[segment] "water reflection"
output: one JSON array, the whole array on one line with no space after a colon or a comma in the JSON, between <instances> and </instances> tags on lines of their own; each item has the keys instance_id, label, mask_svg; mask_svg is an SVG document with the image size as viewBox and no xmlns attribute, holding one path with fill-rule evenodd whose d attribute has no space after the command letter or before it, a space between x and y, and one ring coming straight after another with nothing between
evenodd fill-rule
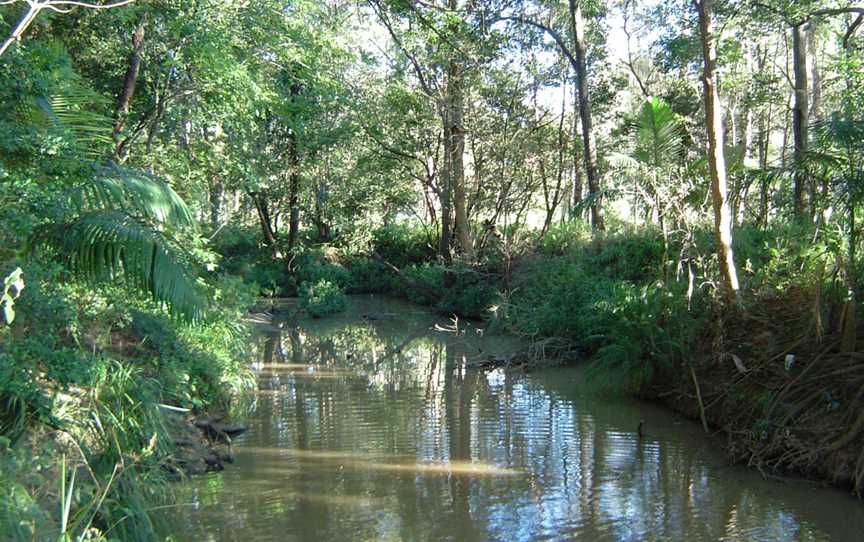
<instances>
[{"instance_id":1,"label":"water reflection","mask_svg":"<svg viewBox=\"0 0 864 542\"><path fill-rule=\"evenodd\" d=\"M512 341L481 335L469 327L460 335L431 331L434 318L412 306L374 299L353 300L350 312L339 319L268 327L257 346L261 361L256 413L237 448L237 463L226 471L191 483L188 493L196 508L189 527L189 540L660 540L859 540L864 527L862 506L842 493L763 481L751 472L727 466L694 426L650 405L620 400L605 400L582 393L578 369L549 371L531 377L469 369L471 362L489 355L505 355L515 347ZM647 436L640 439L635 430L639 419L646 420ZM387 313L397 317L368 318Z\"/></svg>"}]
</instances>

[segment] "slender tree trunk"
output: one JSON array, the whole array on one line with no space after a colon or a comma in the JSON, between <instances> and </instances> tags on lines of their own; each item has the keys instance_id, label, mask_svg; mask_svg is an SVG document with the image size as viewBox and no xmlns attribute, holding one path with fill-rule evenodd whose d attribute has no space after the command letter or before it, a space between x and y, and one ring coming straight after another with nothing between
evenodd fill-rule
<instances>
[{"instance_id":1,"label":"slender tree trunk","mask_svg":"<svg viewBox=\"0 0 864 542\"><path fill-rule=\"evenodd\" d=\"M822 97L822 83L821 74L819 68L819 59L817 54L818 46L817 26L815 22L811 22L807 31L808 46L810 53L810 84L812 91L812 97L809 111L811 119L817 120L821 119Z\"/></svg>"},{"instance_id":2,"label":"slender tree trunk","mask_svg":"<svg viewBox=\"0 0 864 542\"><path fill-rule=\"evenodd\" d=\"M591 215L592 227L599 232L605 230L605 224L602 205L601 190L601 183L598 171L596 149L592 131L592 120L587 75L586 49L584 39L584 21L582 15L580 3L576 0L569 0L570 17L574 43L574 52L580 117L582 129L583 153L588 184L589 194L592 198Z\"/></svg>"},{"instance_id":3,"label":"slender tree trunk","mask_svg":"<svg viewBox=\"0 0 864 542\"><path fill-rule=\"evenodd\" d=\"M331 229L329 224L325 215L325 210L327 205L328 193L327 186L323 181L319 181L315 188L315 199L314 203L315 221L319 240L325 242L330 240L331 236Z\"/></svg>"},{"instance_id":4,"label":"slender tree trunk","mask_svg":"<svg viewBox=\"0 0 864 542\"><path fill-rule=\"evenodd\" d=\"M300 170L298 144L295 130L291 128L288 139L289 179L289 207L290 211L289 222L289 229L288 250L289 256L293 254L298 245L300 224L299 191L300 193Z\"/></svg>"},{"instance_id":5,"label":"slender tree trunk","mask_svg":"<svg viewBox=\"0 0 864 542\"><path fill-rule=\"evenodd\" d=\"M266 192L250 192L249 195L256 210L257 215L259 219L259 223L261 227L265 245L271 249L274 259L279 259L281 256L275 236L269 211L269 207Z\"/></svg>"},{"instance_id":6,"label":"slender tree trunk","mask_svg":"<svg viewBox=\"0 0 864 542\"><path fill-rule=\"evenodd\" d=\"M579 212L579 208L583 199L583 194L584 184L582 176L582 161L579 148L578 125L578 118L574 113L572 131L573 159L573 185L572 196L571 217L576 218ZM578 111L578 105L577 90L574 85L574 105Z\"/></svg>"},{"instance_id":7,"label":"slender tree trunk","mask_svg":"<svg viewBox=\"0 0 864 542\"><path fill-rule=\"evenodd\" d=\"M115 156L118 160L122 158L124 145L122 135L134 95L142 58L145 31L143 19L132 35L132 51L130 55L122 89L117 99L115 119L113 130L113 137L115 144Z\"/></svg>"},{"instance_id":8,"label":"slender tree trunk","mask_svg":"<svg viewBox=\"0 0 864 542\"><path fill-rule=\"evenodd\" d=\"M808 206L807 177L798 170L808 147L809 117L809 95L807 69L807 44L804 23L792 27L794 86L793 125L794 162L796 166L796 171L794 177L794 210L797 218L804 219Z\"/></svg>"},{"instance_id":9,"label":"slender tree trunk","mask_svg":"<svg viewBox=\"0 0 864 542\"><path fill-rule=\"evenodd\" d=\"M713 17L713 0L694 0L698 9L701 34L701 41L704 63L703 84L708 144L708 157L715 222L715 237L719 260L724 298L729 305L736 299L739 286L732 248L732 218L729 205L724 151L723 144L722 108L717 87L716 68L716 47Z\"/></svg>"},{"instance_id":10,"label":"slender tree trunk","mask_svg":"<svg viewBox=\"0 0 864 542\"><path fill-rule=\"evenodd\" d=\"M812 121L817 122L821 119L822 97L822 84L818 58L817 27L816 22L812 22L808 25L807 34L807 40L808 44L811 97L809 107L809 116ZM811 195L810 202L810 217L817 218L817 205L824 209L826 204L823 198L817 198L817 194L823 195L828 192L827 180L823 182L818 188L816 184L817 180L813 177L809 177L809 187Z\"/></svg>"},{"instance_id":11,"label":"slender tree trunk","mask_svg":"<svg viewBox=\"0 0 864 542\"><path fill-rule=\"evenodd\" d=\"M768 158L768 148L770 137L771 114L772 112L770 106L767 112L763 111L759 113L757 142L758 148L758 167L763 173L760 180L760 202L758 224L763 227L767 226L769 211L769 179L763 174L767 170Z\"/></svg>"},{"instance_id":12,"label":"slender tree trunk","mask_svg":"<svg viewBox=\"0 0 864 542\"><path fill-rule=\"evenodd\" d=\"M452 194L452 154L451 122L447 105L443 103L439 105L443 131L443 162L440 175L441 185L440 191L441 207L441 226L438 252L445 262L451 262L451 254Z\"/></svg>"},{"instance_id":13,"label":"slender tree trunk","mask_svg":"<svg viewBox=\"0 0 864 542\"><path fill-rule=\"evenodd\" d=\"M451 180L455 217L455 226L460 248L465 259L469 261L474 261L474 247L467 212L464 167L465 133L463 122L464 109L463 76L460 64L455 60L451 60L448 71L447 90L447 99L450 121ZM456 0L451 0L452 7L456 8Z\"/></svg>"},{"instance_id":14,"label":"slender tree trunk","mask_svg":"<svg viewBox=\"0 0 864 542\"><path fill-rule=\"evenodd\" d=\"M221 179L217 176L213 176L209 182L209 191L210 217L211 227L214 232L218 229L221 223L222 203L224 188Z\"/></svg>"}]
</instances>

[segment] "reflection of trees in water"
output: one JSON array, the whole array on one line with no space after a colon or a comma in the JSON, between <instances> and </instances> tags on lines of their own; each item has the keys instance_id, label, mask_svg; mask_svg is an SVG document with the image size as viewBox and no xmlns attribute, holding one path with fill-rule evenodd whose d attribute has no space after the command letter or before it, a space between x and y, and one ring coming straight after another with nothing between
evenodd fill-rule
<instances>
[{"instance_id":1,"label":"reflection of trees in water","mask_svg":"<svg viewBox=\"0 0 864 542\"><path fill-rule=\"evenodd\" d=\"M365 322L346 324L320 335L295 327L266 336L261 347L264 363L284 362L286 350L293 365L311 364L316 370L285 371L286 394L274 396L260 428L284 449L346 451L343 459L305 459L287 483L293 493L384 498L376 512L303 499L285 508L285 524L314 523L308 532L317 538L350 539L360 531L339 532L367 513L388 523L389 531L406 540L454 538L461 540L537 537L555 527L562 533L575 529L590 539L592 531L619 538L745 538L764 522L762 533L782 534L790 519L768 501L713 478L695 450L670 437L638 439L635 434L636 407L574 397L517 375L506 374L494 384L486 374L464 368L474 345L464 338L430 333L405 323L384 327ZM447 475L374 469L375 462L412 464L412 462L482 460L493 465L488 476ZM495 476L495 465L524 470L521 476ZM796 526L803 538L810 536L806 527Z\"/></svg>"},{"instance_id":2,"label":"reflection of trees in water","mask_svg":"<svg viewBox=\"0 0 864 542\"><path fill-rule=\"evenodd\" d=\"M472 370L466 371L452 343L448 343L446 349L444 401L447 406L445 424L448 430L449 452L449 460L461 460L468 461L472 460L471 445L471 427L472 423L471 406L478 373ZM471 540L478 537L471 517L470 496L471 479L464 477L452 476L450 480L450 495L455 521L462 525L465 539Z\"/></svg>"}]
</instances>

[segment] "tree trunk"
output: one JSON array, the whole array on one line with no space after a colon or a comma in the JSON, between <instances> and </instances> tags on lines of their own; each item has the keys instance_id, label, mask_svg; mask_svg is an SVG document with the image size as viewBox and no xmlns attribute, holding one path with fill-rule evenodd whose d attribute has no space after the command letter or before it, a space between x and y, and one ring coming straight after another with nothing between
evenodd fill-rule
<instances>
[{"instance_id":1,"label":"tree trunk","mask_svg":"<svg viewBox=\"0 0 864 542\"><path fill-rule=\"evenodd\" d=\"M590 197L592 197L591 216L592 228L598 231L605 230L602 202L600 195L601 185L598 171L596 150L592 132L592 123L587 76L586 48L584 41L584 22L581 11L581 5L575 0L569 0L571 27L573 33L575 65L577 83L579 108L582 129L583 153Z\"/></svg>"},{"instance_id":2,"label":"tree trunk","mask_svg":"<svg viewBox=\"0 0 864 542\"><path fill-rule=\"evenodd\" d=\"M464 258L469 261L474 261L474 249L467 212L464 167L465 133L463 124L464 104L462 72L460 64L456 60L451 60L448 71L446 104L449 111L450 129L448 136L451 140L450 150L451 154L450 161L451 182L455 217L455 228L461 251ZM451 4L456 4L455 0L451 0Z\"/></svg>"},{"instance_id":3,"label":"tree trunk","mask_svg":"<svg viewBox=\"0 0 864 542\"><path fill-rule=\"evenodd\" d=\"M224 189L222 181L218 176L214 176L209 182L210 221L213 232L217 231L221 223L221 218L222 202Z\"/></svg>"},{"instance_id":4,"label":"tree trunk","mask_svg":"<svg viewBox=\"0 0 864 542\"><path fill-rule=\"evenodd\" d=\"M808 46L810 53L810 84L812 92L812 97L809 111L811 119L818 120L821 118L822 94L822 81L819 69L819 63L817 53L818 41L817 30L817 26L815 22L811 22L807 31Z\"/></svg>"},{"instance_id":5,"label":"tree trunk","mask_svg":"<svg viewBox=\"0 0 864 542\"><path fill-rule=\"evenodd\" d=\"M708 157L715 222L715 236L722 279L722 287L725 300L729 305L735 301L739 287L732 247L732 218L728 200L726 170L723 143L722 108L717 87L716 70L716 48L713 17L713 0L698 0L697 5L699 16L704 67L703 74L703 84L708 144Z\"/></svg>"},{"instance_id":6,"label":"tree trunk","mask_svg":"<svg viewBox=\"0 0 864 542\"><path fill-rule=\"evenodd\" d=\"M270 248L274 259L279 259L281 256L272 226L272 221L270 216L266 192L250 192L249 195L256 210L264 239L265 245Z\"/></svg>"},{"instance_id":7,"label":"tree trunk","mask_svg":"<svg viewBox=\"0 0 864 542\"><path fill-rule=\"evenodd\" d=\"M451 162L452 154L451 122L447 105L442 103L439 107L443 130L443 162L440 175L441 185L440 193L441 205L441 226L438 253L448 264L451 260L451 241L452 199L451 195L452 183L452 166Z\"/></svg>"},{"instance_id":8,"label":"tree trunk","mask_svg":"<svg viewBox=\"0 0 864 542\"><path fill-rule=\"evenodd\" d=\"M315 222L318 234L319 241L326 242L330 240L331 236L331 228L325 216L328 196L328 192L327 187L324 181L319 181L315 188L315 199L314 204Z\"/></svg>"},{"instance_id":9,"label":"tree trunk","mask_svg":"<svg viewBox=\"0 0 864 542\"><path fill-rule=\"evenodd\" d=\"M544 200L546 215L540 236L542 238L551 226L554 216L561 201L563 194L566 190L563 186L564 176L564 159L566 142L565 137L566 89L566 76L562 82L563 87L562 96L561 112L557 132L557 146L556 169L555 185L554 190L550 191L548 184L547 177L544 171L541 177L543 184ZM540 166L543 167L544 162L541 158Z\"/></svg>"},{"instance_id":10,"label":"tree trunk","mask_svg":"<svg viewBox=\"0 0 864 542\"><path fill-rule=\"evenodd\" d=\"M138 26L132 36L132 51L130 55L122 89L117 99L113 137L115 145L115 156L118 160L122 158L123 150L123 142L122 135L135 91L143 50L145 30L143 20Z\"/></svg>"},{"instance_id":11,"label":"tree trunk","mask_svg":"<svg viewBox=\"0 0 864 542\"><path fill-rule=\"evenodd\" d=\"M794 151L793 156L796 169L794 177L794 209L797 219L804 219L808 206L807 177L798 169L807 151L808 143L809 119L809 95L807 69L807 45L804 23L791 27L793 50L794 90L793 121L793 137Z\"/></svg>"},{"instance_id":12,"label":"tree trunk","mask_svg":"<svg viewBox=\"0 0 864 542\"><path fill-rule=\"evenodd\" d=\"M582 161L579 148L578 125L578 118L574 113L572 130L573 158L573 182L571 214L571 218L575 218L579 216L579 211L583 198L583 194L584 184L582 176ZM578 110L578 98L576 85L574 87L574 108Z\"/></svg>"},{"instance_id":13,"label":"tree trunk","mask_svg":"<svg viewBox=\"0 0 864 542\"><path fill-rule=\"evenodd\" d=\"M288 248L289 258L294 252L298 245L300 222L299 195L300 189L300 167L296 133L293 126L289 133L288 141L289 145L288 151L289 165L289 207L290 211Z\"/></svg>"}]
</instances>

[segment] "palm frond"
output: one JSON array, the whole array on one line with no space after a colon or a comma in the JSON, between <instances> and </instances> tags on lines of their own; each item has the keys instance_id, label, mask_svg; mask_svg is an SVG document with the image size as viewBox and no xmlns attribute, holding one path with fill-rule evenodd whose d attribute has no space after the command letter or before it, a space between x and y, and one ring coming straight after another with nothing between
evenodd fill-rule
<instances>
[{"instance_id":1,"label":"palm frond","mask_svg":"<svg viewBox=\"0 0 864 542\"><path fill-rule=\"evenodd\" d=\"M193 278L187 273L188 265L181 253L165 235L121 212L96 212L83 215L70 223L55 225L36 238L37 242L49 245L55 249L73 272L90 280L98 281L124 279L134 286L150 293L155 301L165 304L172 313L193 320L199 318L204 303L197 289Z\"/></svg>"},{"instance_id":2,"label":"palm frond","mask_svg":"<svg viewBox=\"0 0 864 542\"><path fill-rule=\"evenodd\" d=\"M159 178L141 171L112 164L99 168L94 176L93 180L75 188L68 193L71 206L79 212L115 210L119 209L132 216L144 218L150 221L174 227L195 227L195 220L185 202L169 185Z\"/></svg>"},{"instance_id":3,"label":"palm frond","mask_svg":"<svg viewBox=\"0 0 864 542\"><path fill-rule=\"evenodd\" d=\"M682 144L683 130L677 116L670 106L660 98L654 97L643 104L639 116L636 121L637 133L637 146L635 155L639 160L656 168L675 162L680 153Z\"/></svg>"},{"instance_id":4,"label":"palm frond","mask_svg":"<svg viewBox=\"0 0 864 542\"><path fill-rule=\"evenodd\" d=\"M816 139L820 142L823 148L828 147L839 148L848 153L855 151L859 153L864 152L864 119L850 118L836 114L828 118L814 123L812 128Z\"/></svg>"},{"instance_id":5,"label":"palm frond","mask_svg":"<svg viewBox=\"0 0 864 542\"><path fill-rule=\"evenodd\" d=\"M632 156L622 153L614 152L607 155L606 159L611 166L619 169L631 171L638 171L644 168L644 164L639 160Z\"/></svg>"},{"instance_id":6,"label":"palm frond","mask_svg":"<svg viewBox=\"0 0 864 542\"><path fill-rule=\"evenodd\" d=\"M102 157L112 144L113 124L111 117L100 112L110 110L110 102L104 97L84 84L77 81L75 77L61 79L60 83L52 87L50 96L38 97L35 101L42 116L42 121L58 129L67 130L72 136L76 145L83 155L95 159Z\"/></svg>"}]
</instances>

